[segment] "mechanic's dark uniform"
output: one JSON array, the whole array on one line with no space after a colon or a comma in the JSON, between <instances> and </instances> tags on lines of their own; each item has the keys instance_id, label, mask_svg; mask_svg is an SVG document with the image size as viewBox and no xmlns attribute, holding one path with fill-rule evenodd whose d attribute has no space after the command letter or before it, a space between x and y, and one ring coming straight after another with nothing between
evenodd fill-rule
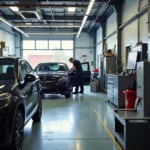
<instances>
[{"instance_id":1,"label":"mechanic's dark uniform","mask_svg":"<svg viewBox=\"0 0 150 150\"><path fill-rule=\"evenodd\" d=\"M75 92L78 93L79 87L80 85L81 91L79 92L84 92L83 79L83 71L81 62L77 60L74 60L73 64L76 68L76 87Z\"/></svg>"}]
</instances>

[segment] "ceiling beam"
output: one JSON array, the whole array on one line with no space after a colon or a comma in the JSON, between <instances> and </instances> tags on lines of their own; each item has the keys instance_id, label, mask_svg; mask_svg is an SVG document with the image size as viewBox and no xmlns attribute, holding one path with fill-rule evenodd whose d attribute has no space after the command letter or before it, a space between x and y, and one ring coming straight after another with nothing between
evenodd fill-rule
<instances>
[{"instance_id":1,"label":"ceiling beam","mask_svg":"<svg viewBox=\"0 0 150 150\"><path fill-rule=\"evenodd\" d=\"M63 3L68 2L81 3L87 3L90 1L88 0L79 0L81 1L75 0L57 0L53 1L50 1L53 3L58 2L62 2ZM19 0L1 0L0 2L19 2ZM106 0L96 0L96 2L106 2ZM47 0L37 0L40 2L47 2Z\"/></svg>"},{"instance_id":2,"label":"ceiling beam","mask_svg":"<svg viewBox=\"0 0 150 150\"><path fill-rule=\"evenodd\" d=\"M30 24L32 25L24 24L12 24L16 27L27 28L33 28L37 27L42 28L40 27L44 28L42 27L47 27L56 28L54 27L63 28L79 28L80 26L79 22L78 24L70 24L62 23L58 23L44 24L37 23L35 24Z\"/></svg>"},{"instance_id":3,"label":"ceiling beam","mask_svg":"<svg viewBox=\"0 0 150 150\"><path fill-rule=\"evenodd\" d=\"M77 4L79 5L75 4L0 4L0 7L42 7L40 8L50 7L54 8L55 6L55 8L68 7L73 7L82 8L87 7L87 5L79 4L81 5Z\"/></svg>"},{"instance_id":4,"label":"ceiling beam","mask_svg":"<svg viewBox=\"0 0 150 150\"><path fill-rule=\"evenodd\" d=\"M82 21L83 20L83 16L55 16L55 20L58 21L65 21L63 20L70 21ZM34 20L33 18L32 20L30 19L23 20L19 15L13 15L15 16L9 15L8 15L4 17L7 18L5 19L12 21L32 21L30 22L35 21L39 21L36 19ZM42 21L46 20L44 21L52 21L52 16L45 16L47 15L43 16L43 19ZM96 16L89 16L87 20L94 20Z\"/></svg>"}]
</instances>

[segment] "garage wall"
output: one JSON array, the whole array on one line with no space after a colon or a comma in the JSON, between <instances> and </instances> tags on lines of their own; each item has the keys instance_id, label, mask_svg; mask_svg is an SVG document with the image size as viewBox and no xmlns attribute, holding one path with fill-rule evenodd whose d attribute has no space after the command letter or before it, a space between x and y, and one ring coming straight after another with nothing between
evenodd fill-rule
<instances>
[{"instance_id":1,"label":"garage wall","mask_svg":"<svg viewBox=\"0 0 150 150\"><path fill-rule=\"evenodd\" d=\"M0 28L0 41L2 41L6 42L7 50L5 53L7 56L9 52L9 54L14 54L15 52L15 33L13 32L11 27L6 24L2 22L1 21Z\"/></svg>"},{"instance_id":2,"label":"garage wall","mask_svg":"<svg viewBox=\"0 0 150 150\"><path fill-rule=\"evenodd\" d=\"M122 54L122 63L126 64L125 63L126 57L125 59L126 53L126 46L130 44L133 46L138 42L138 30L139 32L140 41L145 42L147 42L148 36L148 23L147 25L148 19L148 12L147 12L139 18L140 23L139 26L139 31L138 28L138 19L133 22L132 22L122 29L122 50L121 48ZM122 25L138 13L139 0L132 0L134 1L129 0L125 0L123 8L122 23ZM111 33L116 30L116 13L114 13L107 19L106 34L107 36ZM116 34L107 39L106 41L108 49L110 49L114 48L115 43L116 45L117 38ZM140 11L142 11L147 5L148 4L148 0L142 0L140 6ZM98 34L100 37L103 35ZM99 30L97 30L97 34L99 32ZM99 38L98 36L97 38Z\"/></svg>"},{"instance_id":3,"label":"garage wall","mask_svg":"<svg viewBox=\"0 0 150 150\"><path fill-rule=\"evenodd\" d=\"M91 70L93 70L94 66L92 65L91 64L94 60L94 39L91 37L86 33L81 33L80 37L79 38L75 38L75 58L81 61L81 62L85 62L86 61L90 63L90 66Z\"/></svg>"},{"instance_id":4,"label":"garage wall","mask_svg":"<svg viewBox=\"0 0 150 150\"><path fill-rule=\"evenodd\" d=\"M107 22L106 27L106 36L107 36L116 30L117 25L116 18L116 13L115 12L107 19L106 24Z\"/></svg>"},{"instance_id":5,"label":"garage wall","mask_svg":"<svg viewBox=\"0 0 150 150\"><path fill-rule=\"evenodd\" d=\"M133 46L138 42L138 19L136 20L127 26L122 30L122 63L124 63L126 67L126 47L126 46L130 44ZM138 13L139 1L135 1L125 0L123 12L122 24L123 24ZM147 23L148 19L148 12L139 18L140 22L139 27L140 31L139 35L140 37L140 41L145 42L147 42L148 36L148 27ZM148 5L148 0L142 0L140 6L140 10L143 10L145 7L147 3Z\"/></svg>"}]
</instances>

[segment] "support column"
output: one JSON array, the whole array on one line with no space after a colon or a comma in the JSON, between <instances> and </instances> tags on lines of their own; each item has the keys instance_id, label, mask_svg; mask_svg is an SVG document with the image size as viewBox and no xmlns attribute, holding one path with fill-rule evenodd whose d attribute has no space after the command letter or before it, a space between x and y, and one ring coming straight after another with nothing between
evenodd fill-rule
<instances>
[{"instance_id":1,"label":"support column","mask_svg":"<svg viewBox=\"0 0 150 150\"><path fill-rule=\"evenodd\" d=\"M148 62L150 62L150 0L148 0Z\"/></svg>"},{"instance_id":2,"label":"support column","mask_svg":"<svg viewBox=\"0 0 150 150\"><path fill-rule=\"evenodd\" d=\"M122 25L122 11L124 0L119 0L116 4L115 0L112 0L111 3L114 7L115 9L116 14L117 18L116 16L117 26L117 30L116 28L117 36L117 41L116 50L117 64L117 70L120 71L118 70L119 68L119 67L122 63L122 38L121 40L122 36L121 33L121 29L118 28ZM119 73L121 72L117 72Z\"/></svg>"}]
</instances>

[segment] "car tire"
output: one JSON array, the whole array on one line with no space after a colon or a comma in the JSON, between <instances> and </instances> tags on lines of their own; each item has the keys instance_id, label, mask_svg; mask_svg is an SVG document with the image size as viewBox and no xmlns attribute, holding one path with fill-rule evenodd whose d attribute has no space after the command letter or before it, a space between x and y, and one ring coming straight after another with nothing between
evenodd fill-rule
<instances>
[{"instance_id":1,"label":"car tire","mask_svg":"<svg viewBox=\"0 0 150 150\"><path fill-rule=\"evenodd\" d=\"M12 149L10 150L22 150L23 146L24 134L24 118L22 112L19 110L16 111L14 126L13 133L13 137L12 142L9 147Z\"/></svg>"},{"instance_id":2,"label":"car tire","mask_svg":"<svg viewBox=\"0 0 150 150\"><path fill-rule=\"evenodd\" d=\"M42 101L41 96L39 96L40 98L39 99L39 103L37 111L32 118L33 121L36 122L40 122L42 117Z\"/></svg>"},{"instance_id":3,"label":"car tire","mask_svg":"<svg viewBox=\"0 0 150 150\"><path fill-rule=\"evenodd\" d=\"M66 94L65 93L65 98L70 98L71 96L71 92L70 92Z\"/></svg>"}]
</instances>

